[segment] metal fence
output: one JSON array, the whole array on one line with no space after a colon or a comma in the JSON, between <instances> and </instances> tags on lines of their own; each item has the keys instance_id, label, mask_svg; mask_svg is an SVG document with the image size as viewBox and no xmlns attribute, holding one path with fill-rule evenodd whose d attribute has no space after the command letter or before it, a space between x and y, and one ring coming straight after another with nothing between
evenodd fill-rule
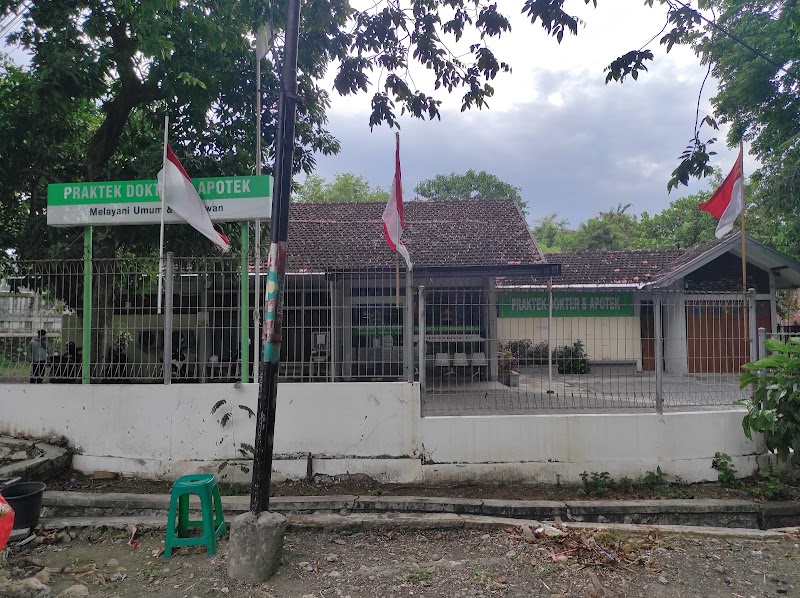
<instances>
[{"instance_id":1,"label":"metal fence","mask_svg":"<svg viewBox=\"0 0 800 598\"><path fill-rule=\"evenodd\" d=\"M667 410L676 408L728 406L746 396L737 383L741 365L759 355L756 329L762 327L769 333L776 329L775 297L748 294L647 291L637 289L496 287L494 278L416 275L414 281L403 269L307 270L287 274L283 302L281 380L298 382L419 381L425 415L495 414L585 409ZM0 285L0 382L65 383L197 383L255 381L261 349L256 307L256 279L247 261L237 256L221 258L173 258L165 266L162 314L158 310L158 260L134 258L93 261L89 277L82 262L16 262ZM259 294L265 298L266 275L261 276Z\"/></svg>"},{"instance_id":2,"label":"metal fence","mask_svg":"<svg viewBox=\"0 0 800 598\"><path fill-rule=\"evenodd\" d=\"M424 411L426 415L539 412L570 410L650 409L660 411L679 408L730 406L748 395L738 387L741 365L757 357L756 332L757 317L769 328L771 301L752 294L706 293L702 295L663 291L575 289L553 291L508 288L473 296L472 310L464 312L462 296L457 292L441 293L433 299L435 311L466 313L465 323L476 332L474 337L427 343ZM487 313L497 315L496 332L477 315Z\"/></svg>"}]
</instances>

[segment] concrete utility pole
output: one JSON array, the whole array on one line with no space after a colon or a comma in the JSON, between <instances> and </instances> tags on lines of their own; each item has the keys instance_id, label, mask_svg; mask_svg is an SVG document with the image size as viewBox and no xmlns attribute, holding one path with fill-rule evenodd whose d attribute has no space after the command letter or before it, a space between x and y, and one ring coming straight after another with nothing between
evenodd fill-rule
<instances>
[{"instance_id":1,"label":"concrete utility pole","mask_svg":"<svg viewBox=\"0 0 800 598\"><path fill-rule=\"evenodd\" d=\"M300 0L288 0L283 69L281 79L282 85L279 107L271 230L266 306L263 335L263 353L260 373L250 511L236 518L231 526L228 571L232 577L253 583L259 583L269 578L279 566L286 524L285 518L280 514L268 512L272 469L278 376L280 360L283 289L287 258L289 203L292 179L297 93L297 63L299 34Z\"/></svg>"}]
</instances>

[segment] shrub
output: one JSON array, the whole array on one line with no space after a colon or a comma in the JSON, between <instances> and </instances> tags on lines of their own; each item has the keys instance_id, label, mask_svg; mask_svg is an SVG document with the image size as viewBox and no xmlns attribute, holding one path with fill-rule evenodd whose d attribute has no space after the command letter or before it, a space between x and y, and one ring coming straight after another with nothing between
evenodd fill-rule
<instances>
[{"instance_id":1,"label":"shrub","mask_svg":"<svg viewBox=\"0 0 800 598\"><path fill-rule=\"evenodd\" d=\"M762 434L769 450L776 453L781 461L791 458L793 465L800 464L800 338L790 338L786 344L772 339L767 340L765 344L766 350L775 353L755 362L742 365L745 372L740 377L740 388L753 387L753 397L742 401L748 410L742 424L746 437L751 439L754 432Z\"/></svg>"},{"instance_id":2,"label":"shrub","mask_svg":"<svg viewBox=\"0 0 800 598\"><path fill-rule=\"evenodd\" d=\"M577 340L571 345L567 345L560 347L556 350L556 358L558 373L563 374L584 374L589 372L589 368L588 357L581 341Z\"/></svg>"},{"instance_id":3,"label":"shrub","mask_svg":"<svg viewBox=\"0 0 800 598\"><path fill-rule=\"evenodd\" d=\"M720 452L716 452L712 464L712 468L718 471L718 480L724 485L732 488L738 486L737 472L735 468L732 464L732 458L728 454Z\"/></svg>"}]
</instances>

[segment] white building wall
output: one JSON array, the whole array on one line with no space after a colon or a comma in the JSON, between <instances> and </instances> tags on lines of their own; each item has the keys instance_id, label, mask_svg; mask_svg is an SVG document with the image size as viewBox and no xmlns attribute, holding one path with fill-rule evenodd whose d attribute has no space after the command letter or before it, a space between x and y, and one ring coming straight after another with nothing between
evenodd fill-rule
<instances>
[{"instance_id":1,"label":"white building wall","mask_svg":"<svg viewBox=\"0 0 800 598\"><path fill-rule=\"evenodd\" d=\"M584 345L591 361L635 361L641 370L642 347L641 340L641 323L639 315L618 317L567 317L553 318L553 325L550 335L552 348L571 344L579 339ZM498 336L501 341L524 339L531 340L535 343L548 341L548 318L498 318Z\"/></svg>"}]
</instances>

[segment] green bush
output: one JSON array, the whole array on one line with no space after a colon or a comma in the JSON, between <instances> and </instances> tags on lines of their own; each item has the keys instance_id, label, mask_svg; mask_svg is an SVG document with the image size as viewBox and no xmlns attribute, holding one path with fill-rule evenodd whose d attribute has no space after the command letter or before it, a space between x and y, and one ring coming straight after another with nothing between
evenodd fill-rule
<instances>
[{"instance_id":1,"label":"green bush","mask_svg":"<svg viewBox=\"0 0 800 598\"><path fill-rule=\"evenodd\" d=\"M731 456L722 452L716 452L712 461L712 468L718 471L718 480L726 487L734 488L739 485L739 481L737 477L737 471L733 465Z\"/></svg>"},{"instance_id":2,"label":"green bush","mask_svg":"<svg viewBox=\"0 0 800 598\"><path fill-rule=\"evenodd\" d=\"M571 345L566 345L556 349L556 361L559 374L584 374L589 372L588 356L581 341L577 340Z\"/></svg>"},{"instance_id":3,"label":"green bush","mask_svg":"<svg viewBox=\"0 0 800 598\"><path fill-rule=\"evenodd\" d=\"M800 338L790 338L786 344L772 339L767 340L765 346L767 350L774 353L758 361L741 366L745 370L740 379L740 388L751 386L753 390L753 397L741 402L748 408L743 423L744 434L751 439L754 432L762 434L769 450L776 453L781 461L791 460L794 465L800 464Z\"/></svg>"}]
</instances>

